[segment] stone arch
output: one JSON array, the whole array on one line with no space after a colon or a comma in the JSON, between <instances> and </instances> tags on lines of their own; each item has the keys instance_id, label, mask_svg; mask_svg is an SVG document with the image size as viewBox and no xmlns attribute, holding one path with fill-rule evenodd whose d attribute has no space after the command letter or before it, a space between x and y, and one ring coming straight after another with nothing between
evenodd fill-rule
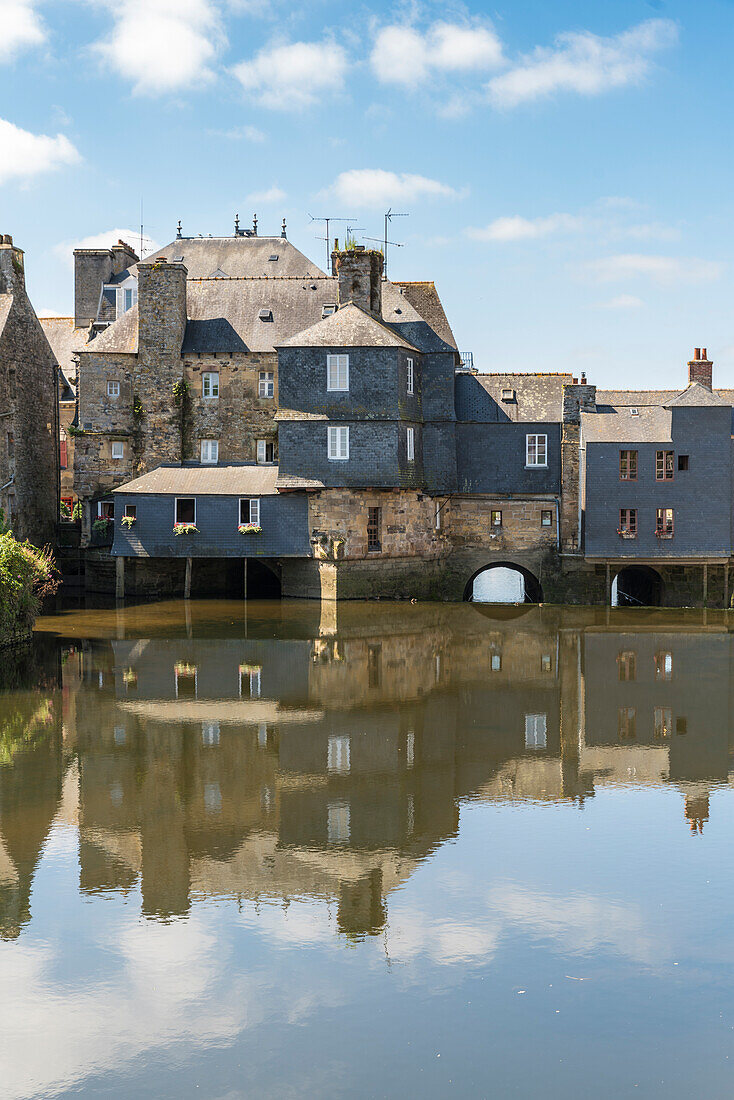
<instances>
[{"instance_id":1,"label":"stone arch","mask_svg":"<svg viewBox=\"0 0 734 1100\"><path fill-rule=\"evenodd\" d=\"M525 603L544 603L542 586L538 578L527 568L515 562L502 560L486 563L476 570L469 579L465 587L463 599L468 601L472 600L473 585L476 578L485 571L500 568L508 569L517 572L522 576L525 583Z\"/></svg>"},{"instance_id":2,"label":"stone arch","mask_svg":"<svg viewBox=\"0 0 734 1100\"><path fill-rule=\"evenodd\" d=\"M665 586L662 576L657 570L648 565L640 564L630 564L625 566L618 571L612 579L612 600L616 583L617 606L626 607L653 607L663 605Z\"/></svg>"}]
</instances>

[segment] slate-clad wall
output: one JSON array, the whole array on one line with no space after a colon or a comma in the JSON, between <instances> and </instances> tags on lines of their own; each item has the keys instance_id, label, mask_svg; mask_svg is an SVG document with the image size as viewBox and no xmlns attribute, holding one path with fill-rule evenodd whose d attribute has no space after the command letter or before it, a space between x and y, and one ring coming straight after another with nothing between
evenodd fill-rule
<instances>
[{"instance_id":1,"label":"slate-clad wall","mask_svg":"<svg viewBox=\"0 0 734 1100\"><path fill-rule=\"evenodd\" d=\"M175 496L165 495L115 493L115 533L112 556L189 557L260 557L311 556L309 537L307 497L302 492L260 497L260 534L241 535L238 531L240 497L204 495L196 497L196 534L175 536L173 532ZM137 521L129 531L120 523L127 503L137 506Z\"/></svg>"},{"instance_id":2,"label":"slate-clad wall","mask_svg":"<svg viewBox=\"0 0 734 1100\"><path fill-rule=\"evenodd\" d=\"M672 409L672 442L648 443L586 443L585 507L585 551L587 556L657 558L729 556L731 552L731 410L727 407L685 407ZM636 449L638 453L638 481L619 481L619 455L620 449ZM619 511L622 507L637 508L638 537L632 541L618 536ZM654 475L657 450L674 450L674 478L670 481L657 481ZM655 533L657 507L672 507L674 511L674 538L660 540ZM678 472L677 465L678 454L689 454L689 470Z\"/></svg>"},{"instance_id":3,"label":"slate-clad wall","mask_svg":"<svg viewBox=\"0 0 734 1100\"><path fill-rule=\"evenodd\" d=\"M412 420L421 419L421 373L420 356L397 348L369 347L365 348L320 347L316 348L281 348L278 353L280 408L327 415L332 419L380 419L395 420L401 418ZM327 358L328 354L349 354L349 392L336 392L327 390ZM407 357L414 359L415 393L409 396L406 391Z\"/></svg>"},{"instance_id":4,"label":"slate-clad wall","mask_svg":"<svg viewBox=\"0 0 734 1100\"><path fill-rule=\"evenodd\" d=\"M456 443L456 423L446 422L426 423L423 429L423 458L425 487L429 493L456 492L458 481Z\"/></svg>"},{"instance_id":5,"label":"slate-clad wall","mask_svg":"<svg viewBox=\"0 0 734 1100\"><path fill-rule=\"evenodd\" d=\"M557 494L560 490L560 425L556 423L456 423L457 446L458 492L502 494L507 493L528 494ZM547 435L548 468L526 468L526 438L527 434L543 434Z\"/></svg>"},{"instance_id":6,"label":"slate-clad wall","mask_svg":"<svg viewBox=\"0 0 734 1100\"><path fill-rule=\"evenodd\" d=\"M302 421L288 421L279 424L279 468L281 476L298 476L316 479L328 487L420 487L423 481L422 458L422 428L420 424L413 424L415 435L415 460L408 463L406 449L406 423L392 421L335 421L341 426L349 426L349 460L332 460L328 459L327 430L330 422L324 420Z\"/></svg>"}]
</instances>

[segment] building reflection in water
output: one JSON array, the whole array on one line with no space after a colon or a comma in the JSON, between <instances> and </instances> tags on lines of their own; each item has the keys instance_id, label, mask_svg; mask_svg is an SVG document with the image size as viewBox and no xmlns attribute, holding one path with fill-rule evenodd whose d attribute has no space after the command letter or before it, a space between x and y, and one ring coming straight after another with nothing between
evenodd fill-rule
<instances>
[{"instance_id":1,"label":"building reflection in water","mask_svg":"<svg viewBox=\"0 0 734 1100\"><path fill-rule=\"evenodd\" d=\"M701 833L709 816L709 792L730 779L732 642L723 617L683 619L662 613L643 619L608 612L575 613L543 608L492 617L472 606L332 608L310 627L295 612L275 628L265 615L244 625L223 605L221 623L169 629L141 636L139 615L117 622L114 639L40 641L31 667L5 685L0 766L0 935L15 938L29 918L32 877L52 822L65 820L78 831L80 889L87 894L141 892L143 914L161 919L186 914L197 896L255 901L312 898L335 904L338 930L349 938L377 934L385 926L390 896L439 845L457 835L461 801L584 801L606 784L673 785L682 793L682 811L693 833Z\"/></svg>"}]
</instances>

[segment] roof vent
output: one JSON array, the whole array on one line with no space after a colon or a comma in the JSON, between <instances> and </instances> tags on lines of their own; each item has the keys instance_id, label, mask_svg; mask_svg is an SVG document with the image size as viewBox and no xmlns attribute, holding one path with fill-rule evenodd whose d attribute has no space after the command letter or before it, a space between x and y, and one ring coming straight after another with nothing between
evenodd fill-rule
<instances>
[{"instance_id":1,"label":"roof vent","mask_svg":"<svg viewBox=\"0 0 734 1100\"><path fill-rule=\"evenodd\" d=\"M513 402L516 397L516 391L512 388L502 388L502 402Z\"/></svg>"},{"instance_id":2,"label":"roof vent","mask_svg":"<svg viewBox=\"0 0 734 1100\"><path fill-rule=\"evenodd\" d=\"M259 312L259 319L264 322L273 322L273 314L271 309L267 308L262 308Z\"/></svg>"},{"instance_id":3,"label":"roof vent","mask_svg":"<svg viewBox=\"0 0 734 1100\"><path fill-rule=\"evenodd\" d=\"M639 408L637 407L630 407L630 415L635 416L639 416Z\"/></svg>"}]
</instances>

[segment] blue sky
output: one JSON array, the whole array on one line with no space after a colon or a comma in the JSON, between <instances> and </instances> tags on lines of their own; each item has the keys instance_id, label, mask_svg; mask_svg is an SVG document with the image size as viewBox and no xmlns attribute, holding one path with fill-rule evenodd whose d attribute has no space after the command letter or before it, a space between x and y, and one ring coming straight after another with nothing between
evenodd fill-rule
<instances>
[{"instance_id":1,"label":"blue sky","mask_svg":"<svg viewBox=\"0 0 734 1100\"><path fill-rule=\"evenodd\" d=\"M601 385L682 385L693 346L708 346L718 384L734 386L732 239L731 43L734 31L732 2L667 3L618 0L592 5L562 0L516 0L503 6L419 3L366 5L317 0L301 5L274 0L0 0L0 228L26 250L29 289L38 312L70 313L73 289L70 249L78 241L114 239L139 225L141 197L147 234L160 245L172 240L179 217L187 234L229 234L237 211L245 225L257 211L261 232L278 233L284 215L292 242L324 265L323 229L308 214L353 218L365 235L379 237L386 207L411 214L393 223L392 277L435 280L462 350L470 350L480 370L572 370Z\"/></svg>"}]
</instances>

